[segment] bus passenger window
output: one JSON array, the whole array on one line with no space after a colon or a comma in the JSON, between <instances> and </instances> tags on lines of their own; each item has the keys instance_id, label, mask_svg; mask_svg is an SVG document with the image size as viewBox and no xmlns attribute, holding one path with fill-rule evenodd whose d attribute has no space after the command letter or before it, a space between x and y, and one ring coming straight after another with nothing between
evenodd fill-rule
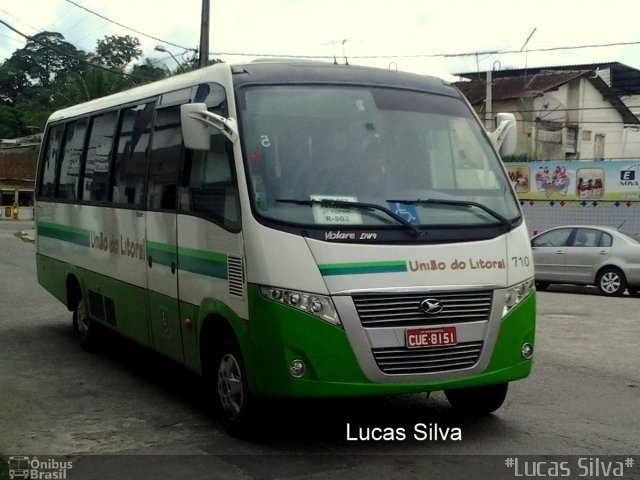
<instances>
[{"instance_id":1,"label":"bus passenger window","mask_svg":"<svg viewBox=\"0 0 640 480\"><path fill-rule=\"evenodd\" d=\"M239 229L240 215L237 182L233 165L232 147L221 134L213 137L211 151L188 151L185 160L183 170L181 175L182 183L180 194L180 209L200 214L206 216L230 229Z\"/></svg>"},{"instance_id":2,"label":"bus passenger window","mask_svg":"<svg viewBox=\"0 0 640 480\"><path fill-rule=\"evenodd\" d=\"M60 151L62 138L64 130L64 125L57 125L50 128L47 134L46 143L44 147L44 153L42 158L41 173L41 183L39 192L41 197L53 197L55 192L56 173Z\"/></svg>"},{"instance_id":3,"label":"bus passenger window","mask_svg":"<svg viewBox=\"0 0 640 480\"><path fill-rule=\"evenodd\" d=\"M182 132L179 106L157 110L148 171L147 205L148 209L176 210L178 172L183 152Z\"/></svg>"},{"instance_id":4,"label":"bus passenger window","mask_svg":"<svg viewBox=\"0 0 640 480\"><path fill-rule=\"evenodd\" d=\"M94 117L92 121L85 163L83 187L83 199L88 201L97 202L103 202L108 200L108 192L111 152L117 117L117 112L113 111Z\"/></svg>"},{"instance_id":5,"label":"bus passenger window","mask_svg":"<svg viewBox=\"0 0 640 480\"><path fill-rule=\"evenodd\" d=\"M60 199L76 200L78 193L78 184L81 160L83 155L84 142L87 124L87 119L81 119L68 124L66 129L60 169L60 173L55 196Z\"/></svg>"},{"instance_id":6,"label":"bus passenger window","mask_svg":"<svg viewBox=\"0 0 640 480\"><path fill-rule=\"evenodd\" d=\"M113 202L121 204L136 206L143 206L147 161L147 151L155 103L148 103L127 109L122 112L122 118L119 131L118 149L116 153L113 190Z\"/></svg>"}]
</instances>

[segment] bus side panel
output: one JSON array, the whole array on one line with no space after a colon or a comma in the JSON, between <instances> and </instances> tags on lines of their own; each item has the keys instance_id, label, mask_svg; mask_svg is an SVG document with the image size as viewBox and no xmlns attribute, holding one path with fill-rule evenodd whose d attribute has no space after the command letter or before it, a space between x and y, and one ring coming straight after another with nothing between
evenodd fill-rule
<instances>
[{"instance_id":1,"label":"bus side panel","mask_svg":"<svg viewBox=\"0 0 640 480\"><path fill-rule=\"evenodd\" d=\"M121 334L145 346L150 346L150 335L147 321L148 315L147 293L145 289L84 269L78 269L82 276L81 283L89 300L88 308L91 316L102 324L116 330Z\"/></svg>"},{"instance_id":2,"label":"bus side panel","mask_svg":"<svg viewBox=\"0 0 640 480\"><path fill-rule=\"evenodd\" d=\"M37 260L38 280L41 285L62 303L72 308L67 302L68 295L67 288L67 279L71 275L77 278L80 284L83 296L87 302L87 306L92 318L100 323L145 346L150 346L148 327L145 320L148 314L147 310L146 293L144 289L101 275L43 255L37 254Z\"/></svg>"},{"instance_id":3,"label":"bus side panel","mask_svg":"<svg viewBox=\"0 0 640 480\"><path fill-rule=\"evenodd\" d=\"M37 254L36 258L37 276L39 284L44 288L63 304L67 305L66 279L68 267L66 263L41 254Z\"/></svg>"},{"instance_id":4,"label":"bus side panel","mask_svg":"<svg viewBox=\"0 0 640 480\"><path fill-rule=\"evenodd\" d=\"M144 217L136 210L57 203L39 202L37 208L37 250L40 257L39 278L44 287L65 304L67 296L66 287L67 276L71 271L77 276L91 316L128 337L144 345L150 345L148 328L146 255ZM44 258L52 259L44 262Z\"/></svg>"}]
</instances>

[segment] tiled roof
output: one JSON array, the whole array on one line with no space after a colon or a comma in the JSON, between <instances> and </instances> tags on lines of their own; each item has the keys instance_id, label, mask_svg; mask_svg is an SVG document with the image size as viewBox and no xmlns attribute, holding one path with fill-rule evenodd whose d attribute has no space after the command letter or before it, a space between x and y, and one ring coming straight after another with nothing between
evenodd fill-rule
<instances>
[{"instance_id":1,"label":"tiled roof","mask_svg":"<svg viewBox=\"0 0 640 480\"><path fill-rule=\"evenodd\" d=\"M556 89L565 84L575 79L588 75L590 70L577 70L575 71L543 71L539 73L526 76L514 76L493 78L492 83L492 97L494 101L517 99L521 97L528 92L545 92ZM484 76L479 79L454 83L462 92L472 104L478 104L484 101L486 96L486 80Z\"/></svg>"},{"instance_id":2,"label":"tiled roof","mask_svg":"<svg viewBox=\"0 0 640 480\"><path fill-rule=\"evenodd\" d=\"M545 71L609 70L610 72L610 86L617 96L632 95L640 94L640 71L619 62L600 62L596 63L572 65L533 67L528 67L525 69L508 69L493 71L493 78L520 76L530 76ZM485 76L485 72L467 72L453 74L462 78L473 79Z\"/></svg>"},{"instance_id":3,"label":"tiled roof","mask_svg":"<svg viewBox=\"0 0 640 480\"><path fill-rule=\"evenodd\" d=\"M606 98L622 117L625 124L639 125L640 121L619 98L614 89L610 87L598 76L594 74L594 70L580 70L567 71L555 70L541 70L536 73L522 70L513 72L511 76L504 76L504 71L500 71L500 75L492 78L492 101L516 100L529 94L542 93L554 90L576 79L587 78L597 90ZM470 80L454 83L461 91L472 105L481 105L486 99L486 79L485 74L479 74L469 75Z\"/></svg>"}]
</instances>

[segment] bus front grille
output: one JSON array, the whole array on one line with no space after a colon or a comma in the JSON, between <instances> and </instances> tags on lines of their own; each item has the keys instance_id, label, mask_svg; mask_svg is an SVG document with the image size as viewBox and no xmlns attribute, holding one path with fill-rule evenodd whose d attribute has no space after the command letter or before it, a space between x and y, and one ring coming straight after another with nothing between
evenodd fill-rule
<instances>
[{"instance_id":1,"label":"bus front grille","mask_svg":"<svg viewBox=\"0 0 640 480\"><path fill-rule=\"evenodd\" d=\"M493 291L477 291L473 292L446 292L395 294L360 294L352 297L361 322L364 328L387 327L410 327L436 323L440 324L481 321L487 321L490 316L493 295ZM424 301L429 301L442 307L440 311L426 313L421 307Z\"/></svg>"},{"instance_id":2,"label":"bus front grille","mask_svg":"<svg viewBox=\"0 0 640 480\"><path fill-rule=\"evenodd\" d=\"M473 367L479 359L483 345L483 341L461 343L453 346L418 349L410 349L403 347L381 348L373 348L372 352L378 366L382 372L389 374L421 374L464 369Z\"/></svg>"}]
</instances>

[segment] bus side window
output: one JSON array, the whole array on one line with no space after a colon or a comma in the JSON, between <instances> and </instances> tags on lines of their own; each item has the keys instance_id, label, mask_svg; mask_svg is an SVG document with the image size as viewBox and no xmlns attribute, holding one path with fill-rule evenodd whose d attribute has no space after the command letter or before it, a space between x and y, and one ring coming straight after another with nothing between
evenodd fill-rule
<instances>
[{"instance_id":1,"label":"bus side window","mask_svg":"<svg viewBox=\"0 0 640 480\"><path fill-rule=\"evenodd\" d=\"M148 170L147 207L153 210L176 210L178 171L184 151L182 139L182 132L179 106L157 109Z\"/></svg>"},{"instance_id":2,"label":"bus side window","mask_svg":"<svg viewBox=\"0 0 640 480\"><path fill-rule=\"evenodd\" d=\"M112 111L97 116L92 119L90 132L86 156L83 180L83 200L95 202L104 202L108 200L108 193L110 165L110 161L113 145L113 140L117 118L117 111Z\"/></svg>"},{"instance_id":3,"label":"bus side window","mask_svg":"<svg viewBox=\"0 0 640 480\"><path fill-rule=\"evenodd\" d=\"M55 193L55 188L56 174L64 128L63 124L53 126L49 129L47 135L41 162L41 182L39 191L39 195L44 198L53 197Z\"/></svg>"},{"instance_id":4,"label":"bus side window","mask_svg":"<svg viewBox=\"0 0 640 480\"><path fill-rule=\"evenodd\" d=\"M208 217L227 228L234 230L239 228L240 218L237 182L233 164L232 145L221 135L214 135L212 139L212 148L207 151L187 151L183 168L181 174L180 209Z\"/></svg>"},{"instance_id":5,"label":"bus side window","mask_svg":"<svg viewBox=\"0 0 640 480\"><path fill-rule=\"evenodd\" d=\"M81 161L83 156L85 134L87 129L87 119L81 119L69 123L66 129L59 176L55 197L59 199L76 200L78 193L78 185Z\"/></svg>"},{"instance_id":6,"label":"bus side window","mask_svg":"<svg viewBox=\"0 0 640 480\"><path fill-rule=\"evenodd\" d=\"M122 112L119 133L113 178L113 203L137 206L143 206L147 161L147 153L155 103L148 103L129 108Z\"/></svg>"}]
</instances>

